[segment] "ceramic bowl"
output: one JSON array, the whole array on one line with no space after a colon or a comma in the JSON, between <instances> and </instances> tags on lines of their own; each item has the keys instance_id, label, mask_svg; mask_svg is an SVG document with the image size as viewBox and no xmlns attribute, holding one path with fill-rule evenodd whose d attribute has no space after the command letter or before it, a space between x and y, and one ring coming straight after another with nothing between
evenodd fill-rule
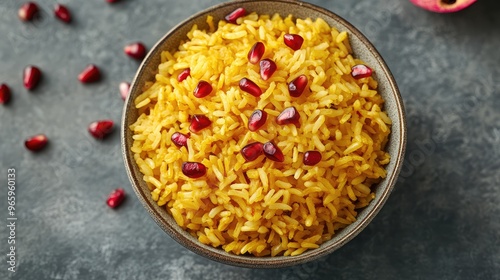
<instances>
[{"instance_id":1,"label":"ceramic bowl","mask_svg":"<svg viewBox=\"0 0 500 280\"><path fill-rule=\"evenodd\" d=\"M380 210L386 201L397 179L403 160L406 143L406 126L403 102L394 79L388 67L376 49L364 35L348 22L329 10L304 2L285 0L263 1L251 0L249 1L236 1L220 4L207 9L192 16L169 31L151 50L140 66L133 81L123 112L121 131L122 150L126 169L134 190L137 196L156 223L175 240L193 252L213 260L232 265L256 268L274 268L294 265L307 262L333 252L351 240L365 228ZM132 134L128 127L137 120L138 114L133 101L140 93L146 81L153 81L160 61L160 53L164 50L173 50L177 49L181 41L187 39L186 35L193 25L197 24L200 29L208 29L205 18L209 15L213 16L216 23L238 7L244 7L247 11L262 14L271 14L278 13L284 17L291 14L296 18L321 18L340 31L348 31L351 45L355 56L363 60L374 69L379 85L379 92L385 100L385 110L393 121L391 134L387 149L391 156L391 162L386 168L388 172L387 177L374 188L375 198L367 207L359 211L358 220L336 233L332 239L326 242L316 249L307 251L297 256L257 257L249 255L235 255L201 243L177 225L174 220L163 207L159 207L153 199L140 171L134 160L130 148L133 142Z\"/></svg>"}]
</instances>

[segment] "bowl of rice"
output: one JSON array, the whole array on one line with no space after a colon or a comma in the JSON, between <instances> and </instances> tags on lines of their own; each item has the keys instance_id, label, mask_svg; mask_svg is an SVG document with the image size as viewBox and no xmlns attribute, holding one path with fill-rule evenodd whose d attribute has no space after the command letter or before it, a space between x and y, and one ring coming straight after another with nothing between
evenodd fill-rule
<instances>
[{"instance_id":1,"label":"bowl of rice","mask_svg":"<svg viewBox=\"0 0 500 280\"><path fill-rule=\"evenodd\" d=\"M122 151L128 175L137 196L156 223L175 240L195 253L220 262L243 267L270 268L289 266L313 260L330 253L347 243L368 225L384 204L393 188L402 165L406 143L406 126L403 103L395 81L387 66L372 44L352 25L331 11L304 2L287 0L267 1L250 0L225 3L207 9L189 18L172 29L154 46L139 68L127 98L122 119Z\"/></svg>"}]
</instances>

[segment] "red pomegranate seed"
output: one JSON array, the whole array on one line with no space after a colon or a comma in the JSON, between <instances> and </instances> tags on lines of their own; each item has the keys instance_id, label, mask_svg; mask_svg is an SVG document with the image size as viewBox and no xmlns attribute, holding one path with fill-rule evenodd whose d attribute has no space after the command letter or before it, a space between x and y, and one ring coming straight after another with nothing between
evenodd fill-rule
<instances>
[{"instance_id":1,"label":"red pomegranate seed","mask_svg":"<svg viewBox=\"0 0 500 280\"><path fill-rule=\"evenodd\" d=\"M187 147L187 141L189 137L188 135L180 133L181 132L175 132L171 137L172 142L179 148L183 146Z\"/></svg>"},{"instance_id":2,"label":"red pomegranate seed","mask_svg":"<svg viewBox=\"0 0 500 280\"><path fill-rule=\"evenodd\" d=\"M250 63L254 64L258 63L264 54L265 52L265 45L261 42L256 42L251 49L248 54L248 59Z\"/></svg>"},{"instance_id":3,"label":"red pomegranate seed","mask_svg":"<svg viewBox=\"0 0 500 280\"><path fill-rule=\"evenodd\" d=\"M358 64L358 65L353 66L351 70L351 75L353 78L358 79L369 77L371 76L373 71L372 70L371 68L367 66L362 64Z\"/></svg>"},{"instance_id":4,"label":"red pomegranate seed","mask_svg":"<svg viewBox=\"0 0 500 280\"><path fill-rule=\"evenodd\" d=\"M304 153L303 163L306 165L311 166L315 165L321 161L322 157L321 153L317 151L308 151Z\"/></svg>"},{"instance_id":5,"label":"red pomegranate seed","mask_svg":"<svg viewBox=\"0 0 500 280\"><path fill-rule=\"evenodd\" d=\"M259 142L254 142L249 144L248 144L244 147L241 149L241 153L243 157L244 157L246 161L252 161L258 158L263 152L263 144Z\"/></svg>"},{"instance_id":6,"label":"red pomegranate seed","mask_svg":"<svg viewBox=\"0 0 500 280\"><path fill-rule=\"evenodd\" d=\"M267 158L271 159L271 160L279 162L283 162L284 160L284 156L280 148L275 144L271 141L264 144L263 145L263 151Z\"/></svg>"},{"instance_id":7,"label":"red pomegranate seed","mask_svg":"<svg viewBox=\"0 0 500 280\"><path fill-rule=\"evenodd\" d=\"M120 94L123 100L127 100L126 99L129 94L130 88L130 84L127 82L122 82L119 84L119 88Z\"/></svg>"},{"instance_id":8,"label":"red pomegranate seed","mask_svg":"<svg viewBox=\"0 0 500 280\"><path fill-rule=\"evenodd\" d=\"M79 74L78 78L80 82L85 83L90 83L98 81L100 78L101 77L99 68L96 66L92 64L90 64Z\"/></svg>"},{"instance_id":9,"label":"red pomegranate seed","mask_svg":"<svg viewBox=\"0 0 500 280\"><path fill-rule=\"evenodd\" d=\"M257 130L264 125L267 119L267 114L265 111L258 109L254 111L249 118L248 123L248 127L250 131L255 131Z\"/></svg>"},{"instance_id":10,"label":"red pomegranate seed","mask_svg":"<svg viewBox=\"0 0 500 280\"><path fill-rule=\"evenodd\" d=\"M202 98L207 96L211 93L213 89L210 83L207 82L202 80L202 81L199 82L193 93L194 93L194 96L198 98Z\"/></svg>"},{"instance_id":11,"label":"red pomegranate seed","mask_svg":"<svg viewBox=\"0 0 500 280\"><path fill-rule=\"evenodd\" d=\"M182 165L182 171L185 176L192 178L198 178L206 174L206 168L202 163L196 162L184 162Z\"/></svg>"},{"instance_id":12,"label":"red pomegranate seed","mask_svg":"<svg viewBox=\"0 0 500 280\"><path fill-rule=\"evenodd\" d=\"M25 3L19 8L18 13L19 18L24 21L28 21L32 20L38 11L39 10L37 5L35 3L31 2L26 2L28 3Z\"/></svg>"},{"instance_id":13,"label":"red pomegranate seed","mask_svg":"<svg viewBox=\"0 0 500 280\"><path fill-rule=\"evenodd\" d=\"M69 10L68 10L66 6L60 4L56 4L54 11L55 16L61 20L66 23L70 23L71 21L71 14Z\"/></svg>"},{"instance_id":14,"label":"red pomegranate seed","mask_svg":"<svg viewBox=\"0 0 500 280\"><path fill-rule=\"evenodd\" d=\"M10 88L5 84L1 84L0 87L0 104L5 104L9 102L11 95Z\"/></svg>"},{"instance_id":15,"label":"red pomegranate seed","mask_svg":"<svg viewBox=\"0 0 500 280\"><path fill-rule=\"evenodd\" d=\"M125 46L124 49L125 54L135 59L140 60L144 58L146 54L146 48L143 43L137 42Z\"/></svg>"},{"instance_id":16,"label":"red pomegranate seed","mask_svg":"<svg viewBox=\"0 0 500 280\"><path fill-rule=\"evenodd\" d=\"M261 77L263 80L267 80L273 75L277 68L276 63L273 61L269 59L264 59L260 61L260 73Z\"/></svg>"},{"instance_id":17,"label":"red pomegranate seed","mask_svg":"<svg viewBox=\"0 0 500 280\"><path fill-rule=\"evenodd\" d=\"M276 122L280 125L292 124L299 125L300 115L296 109L294 106L286 108L276 117Z\"/></svg>"},{"instance_id":18,"label":"red pomegranate seed","mask_svg":"<svg viewBox=\"0 0 500 280\"><path fill-rule=\"evenodd\" d=\"M294 97L298 97L302 94L306 87L308 82L307 76L303 75L301 75L289 83L288 88L290 96Z\"/></svg>"},{"instance_id":19,"label":"red pomegranate seed","mask_svg":"<svg viewBox=\"0 0 500 280\"><path fill-rule=\"evenodd\" d=\"M237 19L246 15L247 13L245 9L241 7L235 10L229 14L225 16L225 20L231 23L235 24L237 23Z\"/></svg>"},{"instance_id":20,"label":"red pomegranate seed","mask_svg":"<svg viewBox=\"0 0 500 280\"><path fill-rule=\"evenodd\" d=\"M115 3L121 1L119 0L105 0L109 3Z\"/></svg>"},{"instance_id":21,"label":"red pomegranate seed","mask_svg":"<svg viewBox=\"0 0 500 280\"><path fill-rule=\"evenodd\" d=\"M35 66L29 66L25 67L24 72L23 79L24 87L29 90L34 89L38 84L40 80L41 76L41 72L39 68Z\"/></svg>"},{"instance_id":22,"label":"red pomegranate seed","mask_svg":"<svg viewBox=\"0 0 500 280\"><path fill-rule=\"evenodd\" d=\"M190 76L190 68L187 68L185 69L179 74L177 78L178 82L182 82L183 81L189 76Z\"/></svg>"},{"instance_id":23,"label":"red pomegranate seed","mask_svg":"<svg viewBox=\"0 0 500 280\"><path fill-rule=\"evenodd\" d=\"M122 188L118 188L118 189L113 190L109 195L107 199L107 205L112 208L115 208L122 204L125 198L125 193L123 189Z\"/></svg>"},{"instance_id":24,"label":"red pomegranate seed","mask_svg":"<svg viewBox=\"0 0 500 280\"><path fill-rule=\"evenodd\" d=\"M41 150L43 148L47 145L48 141L48 139L46 135L42 134L37 134L39 135L32 136L25 140L25 146L28 150L35 151Z\"/></svg>"},{"instance_id":25,"label":"red pomegranate seed","mask_svg":"<svg viewBox=\"0 0 500 280\"><path fill-rule=\"evenodd\" d=\"M245 78L244 78L240 80L239 85L240 89L256 97L259 97L262 93L262 91L259 86L249 79Z\"/></svg>"},{"instance_id":26,"label":"red pomegranate seed","mask_svg":"<svg viewBox=\"0 0 500 280\"><path fill-rule=\"evenodd\" d=\"M191 121L190 127L189 128L191 132L196 133L207 127L211 125L212 122L211 122L209 118L204 115L193 115Z\"/></svg>"},{"instance_id":27,"label":"red pomegranate seed","mask_svg":"<svg viewBox=\"0 0 500 280\"><path fill-rule=\"evenodd\" d=\"M289 47L294 50L296 50L300 49L302 45L304 40L300 35L296 34L285 34L284 37L284 43Z\"/></svg>"},{"instance_id":28,"label":"red pomegranate seed","mask_svg":"<svg viewBox=\"0 0 500 280\"><path fill-rule=\"evenodd\" d=\"M106 136L111 133L113 129L114 123L112 120L99 120L101 121L96 121L91 123L88 127L89 132L94 138L98 139L102 139Z\"/></svg>"}]
</instances>

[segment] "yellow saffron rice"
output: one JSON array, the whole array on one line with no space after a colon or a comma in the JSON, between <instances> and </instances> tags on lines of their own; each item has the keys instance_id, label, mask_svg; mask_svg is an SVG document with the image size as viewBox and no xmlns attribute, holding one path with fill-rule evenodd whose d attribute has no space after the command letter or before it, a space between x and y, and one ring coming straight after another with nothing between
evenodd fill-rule
<instances>
[{"instance_id":1,"label":"yellow saffron rice","mask_svg":"<svg viewBox=\"0 0 500 280\"><path fill-rule=\"evenodd\" d=\"M134 101L139 113L137 121L131 126L134 142L131 150L155 201L172 215L178 225L189 232L201 242L237 254L251 254L256 256L297 255L320 246L339 230L354 222L359 208L366 207L375 196L371 188L387 175L384 167L390 160L389 154L384 150L390 131L391 120L383 110L384 101L377 91L377 82L371 77L356 80L351 75L351 67L364 62L353 57L347 33L332 28L323 20L283 18L278 15L258 15L254 13L238 19L238 25L222 21L214 23L212 17L207 18L210 30L199 30L195 25L188 34L188 40L182 43L176 52L162 52L157 76ZM247 144L258 141L263 143L273 140L286 156L283 164L261 157L247 163L239 151ZM248 63L247 54L257 41L263 42L266 49L263 57L275 61L278 69L270 79L265 81L260 78L259 66ZM207 168L206 176L195 179L186 177L180 169L184 161L202 162ZM293 105L300 112L300 125L278 125L275 120L282 110ZM290 97L287 84L300 75L307 75L309 83L305 92L298 98ZM251 132L248 128L248 118L256 108L268 113L267 123L259 131ZM190 116L202 113L212 121L212 125L196 133L189 132ZM245 77L253 81L264 91L259 98L239 90L239 81ZM300 35L305 39L301 49L295 51L284 44L283 37L287 33ZM201 79L210 82L214 91L204 98L195 98L193 91ZM310 150L320 151L323 159L314 166L303 165L303 154ZM171 135L176 132L190 134L186 147L178 147L171 142ZM190 76L182 82L177 81L177 74L190 67Z\"/></svg>"}]
</instances>

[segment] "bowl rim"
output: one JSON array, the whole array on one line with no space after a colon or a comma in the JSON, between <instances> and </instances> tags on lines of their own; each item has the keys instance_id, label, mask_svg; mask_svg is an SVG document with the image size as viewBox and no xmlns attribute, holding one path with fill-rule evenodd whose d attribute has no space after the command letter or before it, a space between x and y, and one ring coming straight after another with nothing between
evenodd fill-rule
<instances>
[{"instance_id":1,"label":"bowl rim","mask_svg":"<svg viewBox=\"0 0 500 280\"><path fill-rule=\"evenodd\" d=\"M131 84L130 90L124 104L121 122L121 151L128 177L134 191L143 206L148 212L157 225L179 244L201 256L226 264L251 268L273 268L286 267L311 261L331 253L338 249L358 235L372 220L382 208L394 187L403 164L407 138L406 119L403 100L395 80L386 63L380 54L366 36L353 25L342 17L327 9L313 4L294 0L241 0L237 1L227 2L214 5L194 14L173 27L160 39L156 42L140 65ZM133 103L131 99L132 93L139 89L138 81L145 71L147 66L154 56L158 54L158 50L178 29L199 17L206 16L220 8L230 6L237 6L242 3L253 3L256 2L274 2L295 5L299 8L306 7L338 22L346 28L351 36L357 37L365 46L378 64L387 78L390 92L392 92L397 110L396 114L399 118L399 126L400 136L398 140L397 156L390 160L395 160L394 172L390 173L384 180L387 186L382 193L381 198L370 203L371 209L363 220L349 228L348 232L337 242L312 250L307 251L297 256L256 257L249 255L238 255L227 253L222 248L214 248L198 241L194 242L180 233L183 229L177 226L169 224L146 198L151 193L142 191L139 181L143 179L134 175L133 168L135 162L128 147L131 140L126 138L128 127L127 120Z\"/></svg>"}]
</instances>

